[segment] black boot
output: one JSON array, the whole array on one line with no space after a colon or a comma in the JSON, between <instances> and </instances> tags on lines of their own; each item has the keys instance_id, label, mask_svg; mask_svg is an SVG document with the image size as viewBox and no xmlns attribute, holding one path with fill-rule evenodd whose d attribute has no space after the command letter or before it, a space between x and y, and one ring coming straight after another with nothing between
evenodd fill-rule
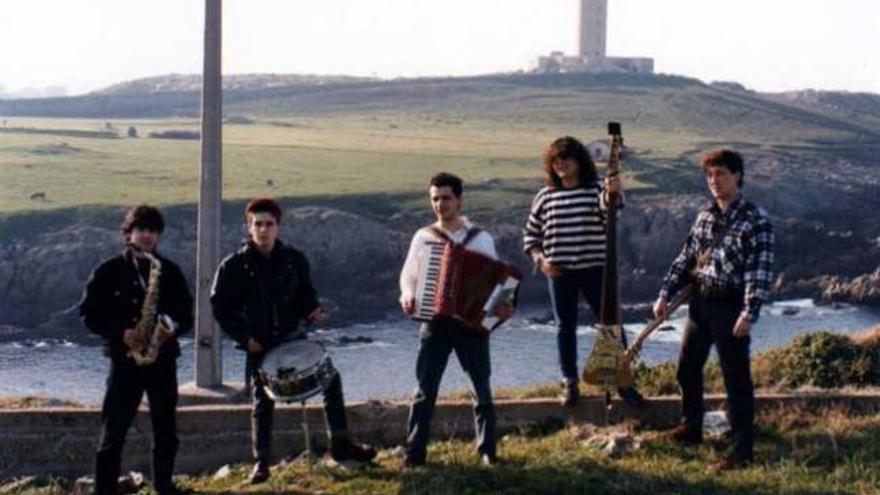
<instances>
[{"instance_id":1,"label":"black boot","mask_svg":"<svg viewBox=\"0 0 880 495\"><path fill-rule=\"evenodd\" d=\"M560 400L561 406L571 406L577 403L580 396L579 385L577 379L567 379L562 382L563 393Z\"/></svg>"},{"instance_id":2,"label":"black boot","mask_svg":"<svg viewBox=\"0 0 880 495\"><path fill-rule=\"evenodd\" d=\"M619 396L632 408L641 410L647 408L647 402L639 391L633 387L629 387L625 388L619 388L617 391Z\"/></svg>"},{"instance_id":3,"label":"black boot","mask_svg":"<svg viewBox=\"0 0 880 495\"><path fill-rule=\"evenodd\" d=\"M268 462L264 460L258 460L255 464L251 473L249 480L250 484L257 484L265 482L270 476L270 471Z\"/></svg>"},{"instance_id":4,"label":"black boot","mask_svg":"<svg viewBox=\"0 0 880 495\"><path fill-rule=\"evenodd\" d=\"M376 457L377 451L371 446L364 444L357 444L352 442L346 437L341 439L332 439L330 453L332 458L338 462L350 461L363 462L370 462Z\"/></svg>"}]
</instances>

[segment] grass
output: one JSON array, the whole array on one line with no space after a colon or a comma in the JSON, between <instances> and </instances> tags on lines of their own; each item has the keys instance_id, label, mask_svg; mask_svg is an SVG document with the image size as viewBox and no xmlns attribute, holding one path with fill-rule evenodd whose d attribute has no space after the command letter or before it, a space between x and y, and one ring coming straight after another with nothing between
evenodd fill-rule
<instances>
[{"instance_id":1,"label":"grass","mask_svg":"<svg viewBox=\"0 0 880 495\"><path fill-rule=\"evenodd\" d=\"M372 136L353 121L349 127L332 119L308 130L267 125L227 126L224 150L224 198L240 199L262 194L288 198L422 192L428 176L438 170L453 170L475 183L493 178L538 180L540 172L536 164L514 150L505 149L500 157L493 156L480 142L468 148L457 143L443 144L444 136L438 136L436 147L427 140L421 150L404 143L423 139L417 136L395 137ZM196 202L198 188L199 144L194 142L150 139L146 138L109 140L65 137L63 149L57 137L35 134L0 134L0 171L4 179L0 188L0 212L12 213L33 210L54 210L88 204L116 205L145 200L164 205ZM45 200L35 201L28 198L35 192L44 192ZM337 135L335 144L316 134ZM61 151L51 154L40 152L52 146ZM167 122L167 128L180 128L179 122ZM84 124L77 121L68 123L72 129ZM156 123L151 128L165 127Z\"/></svg>"},{"instance_id":2,"label":"grass","mask_svg":"<svg viewBox=\"0 0 880 495\"><path fill-rule=\"evenodd\" d=\"M657 431L639 429L638 425L626 424L600 430L588 425L572 425L555 431L522 431L503 437L499 445L500 465L491 469L479 466L471 444L465 441L440 441L430 444L428 467L402 472L402 458L393 450L382 450L375 464L352 470L328 467L320 463L311 468L303 460L274 466L272 478L265 484L253 487L246 483L250 465L232 465L224 477L215 477L213 473L177 477L177 482L202 494L270 493L297 494L539 494L570 494L593 493L648 495L671 494L849 494L868 495L880 493L880 418L879 414L855 415L839 409L809 410L793 408L764 411L758 417L759 430L756 443L756 464L740 471L717 473L708 467L725 455L715 441L696 448L686 448L670 443ZM601 452L602 439L611 433L629 434L640 442L641 447L614 460ZM4 494L62 494L72 489L69 479L36 479L28 485ZM144 495L152 493L148 487L138 492Z\"/></svg>"},{"instance_id":3,"label":"grass","mask_svg":"<svg viewBox=\"0 0 880 495\"><path fill-rule=\"evenodd\" d=\"M442 170L459 173L470 186L498 178L498 186L467 196L473 207L500 209L525 206L541 182L540 152L553 138L570 133L588 142L603 137L607 120L622 121L627 142L637 153L624 168L626 187L631 191L660 191L667 193L701 190L696 168L690 166L703 149L729 143L750 150L795 149L804 155L826 149L829 142L868 148L880 140L880 131L759 97L718 91L688 80L674 85L662 78L616 79L583 77L557 78L502 77L327 86L286 93L282 90L232 98L225 109L244 123L224 125L224 198L234 200L263 195L293 199L332 196L338 198L384 194L421 194L428 176ZM91 205L124 205L144 201L166 206L196 203L198 191L199 142L149 139L148 134L174 130L199 131L199 121L191 118L139 119L92 119L5 117L0 139L0 214L48 211ZM142 138L102 139L108 128L122 137L131 125ZM40 152L63 143L69 146L56 153ZM401 209L422 208L420 203L399 205Z\"/></svg>"}]
</instances>

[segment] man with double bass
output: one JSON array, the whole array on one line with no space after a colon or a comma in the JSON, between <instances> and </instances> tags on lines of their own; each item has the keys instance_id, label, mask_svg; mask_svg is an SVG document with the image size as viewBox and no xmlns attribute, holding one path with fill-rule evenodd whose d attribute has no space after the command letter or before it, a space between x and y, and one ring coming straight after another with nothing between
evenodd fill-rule
<instances>
[{"instance_id":1,"label":"man with double bass","mask_svg":"<svg viewBox=\"0 0 880 495\"><path fill-rule=\"evenodd\" d=\"M621 179L616 175L605 178L603 188L595 165L586 147L576 137L564 136L554 140L543 152L543 165L546 185L535 195L524 231L524 250L531 258L536 268L546 276L551 304L557 327L557 339L563 391L561 402L565 407L576 403L579 397L579 379L577 359L577 323L579 298L584 297L597 319L601 314L602 291L606 257L606 211L610 194L622 195ZM617 393L632 407L643 408L646 402L634 387L620 387ZM621 332L622 346L626 347L626 336Z\"/></svg>"},{"instance_id":2,"label":"man with double bass","mask_svg":"<svg viewBox=\"0 0 880 495\"><path fill-rule=\"evenodd\" d=\"M702 440L703 414L703 369L713 343L717 349L727 394L733 449L716 468L723 469L735 468L751 463L753 456L754 416L754 391L750 371L749 345L751 328L758 321L762 304L768 297L773 279L774 237L772 226L766 213L742 195L744 168L742 156L729 148L707 152L700 161L713 202L699 213L680 253L673 262L662 284L654 311L659 318L668 312L668 301L688 283L694 284L679 360L677 377L682 391L682 423L670 433L671 438L683 444L699 444Z\"/></svg>"},{"instance_id":3,"label":"man with double bass","mask_svg":"<svg viewBox=\"0 0 880 495\"><path fill-rule=\"evenodd\" d=\"M88 282L78 310L86 327L105 340L105 354L112 360L101 415L101 434L95 461L95 494L116 494L125 437L145 391L148 397L153 433L153 452L152 467L154 488L161 495L178 493L172 481L175 456L178 446L175 414L178 396L176 360L180 354L177 337L191 329L193 322L193 304L186 281L179 267L156 251L164 226L164 220L158 208L141 204L128 211L120 227L126 247L124 252L105 261L96 268Z\"/></svg>"},{"instance_id":4,"label":"man with double bass","mask_svg":"<svg viewBox=\"0 0 880 495\"><path fill-rule=\"evenodd\" d=\"M490 381L489 336L477 332L458 319L436 315L428 322L421 325L419 337L420 341L416 365L417 388L409 412L405 467L409 469L425 465L431 419L439 388L450 355L454 350L463 369L473 384L475 399L474 409L477 452L483 465L492 466L497 462L495 424L496 420ZM448 173L440 173L430 179L428 193L431 206L436 222L417 231L412 240L400 277L400 303L404 314L412 316L416 310L416 292L420 265L427 262L429 241L438 241L462 245L466 249L483 255L494 260L498 259L492 235L475 226L461 214L463 186L462 178ZM513 303L506 302L497 307L496 316L503 321L514 313Z\"/></svg>"},{"instance_id":5,"label":"man with double bass","mask_svg":"<svg viewBox=\"0 0 880 495\"><path fill-rule=\"evenodd\" d=\"M258 371L267 353L284 342L306 338L306 334L299 324L302 319L319 325L327 319L311 281L309 263L303 253L279 240L282 211L280 205L272 198L255 198L245 206L245 219L249 237L240 250L223 259L216 273L211 296L214 317L224 332L246 351L246 388L253 393L252 431L253 453L256 460L250 478L252 484L262 483L270 477L271 439L275 402L258 382ZM329 431L331 457L337 461L371 461L377 453L372 447L351 442L349 435L341 378L336 372L323 394L326 423Z\"/></svg>"}]
</instances>

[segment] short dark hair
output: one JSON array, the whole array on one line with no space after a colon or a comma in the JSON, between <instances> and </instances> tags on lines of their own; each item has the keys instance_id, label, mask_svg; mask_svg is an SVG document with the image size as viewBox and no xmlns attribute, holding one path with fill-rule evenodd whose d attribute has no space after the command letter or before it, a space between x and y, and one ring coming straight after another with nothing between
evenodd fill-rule
<instances>
[{"instance_id":1,"label":"short dark hair","mask_svg":"<svg viewBox=\"0 0 880 495\"><path fill-rule=\"evenodd\" d=\"M744 176L744 164L742 156L738 153L729 149L719 149L707 152L702 156L700 164L703 170L709 167L717 167L722 166L726 168L733 174L740 173L737 186L742 189Z\"/></svg>"},{"instance_id":2,"label":"short dark hair","mask_svg":"<svg viewBox=\"0 0 880 495\"><path fill-rule=\"evenodd\" d=\"M446 187L450 187L456 197L461 197L463 190L463 182L461 178L453 174L442 172L432 177L429 182L429 188L432 186L437 188Z\"/></svg>"},{"instance_id":3,"label":"short dark hair","mask_svg":"<svg viewBox=\"0 0 880 495\"><path fill-rule=\"evenodd\" d=\"M154 231L160 234L164 231L165 225L163 217L158 208L147 204L142 204L133 207L127 212L120 226L120 230L124 238L127 238L133 229L137 228Z\"/></svg>"},{"instance_id":4,"label":"short dark hair","mask_svg":"<svg viewBox=\"0 0 880 495\"><path fill-rule=\"evenodd\" d=\"M248 221L248 214L265 213L269 213L274 217L277 223L281 223L282 210L277 201L271 198L263 197L259 197L253 199L247 203L244 211L245 215L245 221Z\"/></svg>"},{"instance_id":5,"label":"short dark hair","mask_svg":"<svg viewBox=\"0 0 880 495\"><path fill-rule=\"evenodd\" d=\"M582 186L589 186L595 183L598 179L597 169L587 148L576 138L569 136L563 136L553 141L543 152L543 168L545 175L545 185L553 189L558 189L563 186L560 178L553 169L553 163L560 159L572 159L577 163L578 177Z\"/></svg>"}]
</instances>

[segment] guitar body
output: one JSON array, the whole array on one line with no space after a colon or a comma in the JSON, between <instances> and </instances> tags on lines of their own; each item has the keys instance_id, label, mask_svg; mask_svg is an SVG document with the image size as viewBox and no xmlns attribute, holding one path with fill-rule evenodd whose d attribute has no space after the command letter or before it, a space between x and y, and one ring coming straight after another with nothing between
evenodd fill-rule
<instances>
[{"instance_id":1,"label":"guitar body","mask_svg":"<svg viewBox=\"0 0 880 495\"><path fill-rule=\"evenodd\" d=\"M634 375L628 361L625 357L625 351L621 340L623 329L621 325L600 325L598 325L598 336L584 368L582 379L587 383L598 386L607 391L630 387L634 381Z\"/></svg>"},{"instance_id":2,"label":"guitar body","mask_svg":"<svg viewBox=\"0 0 880 495\"><path fill-rule=\"evenodd\" d=\"M607 205L605 265L603 275L601 303L597 338L583 371L582 379L587 383L598 386L607 392L631 386L634 380L633 373L625 356L625 349L622 343L623 327L622 323L619 290L616 227L619 198L617 194L611 194ZM608 129L611 141L607 173L610 178L620 174L619 160L623 144L623 140L619 123L608 123Z\"/></svg>"}]
</instances>

